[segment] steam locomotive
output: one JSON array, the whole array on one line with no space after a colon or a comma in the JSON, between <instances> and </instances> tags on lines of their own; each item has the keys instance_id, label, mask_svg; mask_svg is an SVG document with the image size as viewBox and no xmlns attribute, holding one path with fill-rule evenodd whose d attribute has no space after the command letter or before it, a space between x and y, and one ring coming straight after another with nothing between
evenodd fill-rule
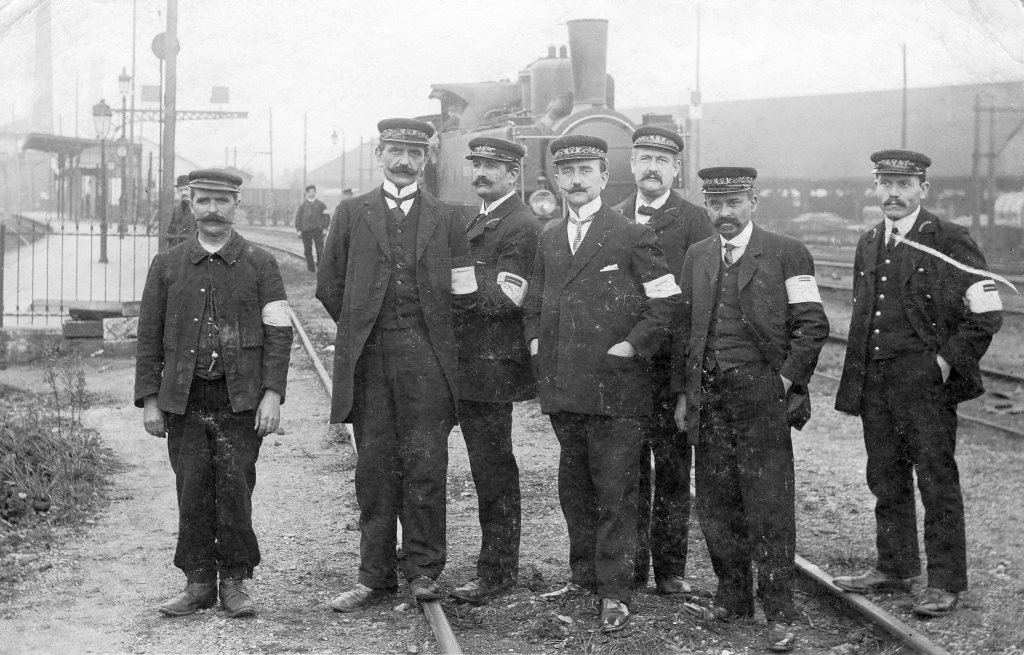
<instances>
[{"instance_id":1,"label":"steam locomotive","mask_svg":"<svg viewBox=\"0 0 1024 655\"><path fill-rule=\"evenodd\" d=\"M607 204L617 204L635 189L629 167L632 133L636 127L631 120L614 109L614 81L606 71L608 20L600 19L567 21L569 37L569 57L564 44L558 52L552 45L545 57L536 60L520 71L516 82L505 81L452 84L433 84L430 97L441 101L441 115L429 117L438 127L438 147L424 174L425 185L441 199L453 203L475 205L480 201L472 191L472 164L465 159L469 141L476 137L496 137L515 141L527 147L520 177L520 190L538 216L548 217L556 211L557 196L549 147L552 141L565 135L584 134L600 137L608 143L609 184L602 196ZM670 115L644 116L644 122L663 125L676 130Z\"/></svg>"}]
</instances>

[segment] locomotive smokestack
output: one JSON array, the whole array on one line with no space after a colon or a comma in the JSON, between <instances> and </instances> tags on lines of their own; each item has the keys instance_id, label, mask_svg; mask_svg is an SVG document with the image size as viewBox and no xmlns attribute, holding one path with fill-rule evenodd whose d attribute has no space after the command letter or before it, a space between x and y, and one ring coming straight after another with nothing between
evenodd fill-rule
<instances>
[{"instance_id":1,"label":"locomotive smokestack","mask_svg":"<svg viewBox=\"0 0 1024 655\"><path fill-rule=\"evenodd\" d=\"M606 74L608 21L603 19L568 20L569 38L572 66L574 93L574 110L589 107L603 107L606 102Z\"/></svg>"}]
</instances>

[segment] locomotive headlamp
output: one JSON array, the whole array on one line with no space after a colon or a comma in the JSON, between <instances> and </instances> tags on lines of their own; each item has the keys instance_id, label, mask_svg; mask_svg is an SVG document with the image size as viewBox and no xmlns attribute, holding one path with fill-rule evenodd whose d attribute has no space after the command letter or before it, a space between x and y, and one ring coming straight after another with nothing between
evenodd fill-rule
<instances>
[{"instance_id":1,"label":"locomotive headlamp","mask_svg":"<svg viewBox=\"0 0 1024 655\"><path fill-rule=\"evenodd\" d=\"M538 189L531 194L529 200L529 205L536 217L543 219L548 219L553 215L557 207L556 197L551 191L544 189Z\"/></svg>"}]
</instances>

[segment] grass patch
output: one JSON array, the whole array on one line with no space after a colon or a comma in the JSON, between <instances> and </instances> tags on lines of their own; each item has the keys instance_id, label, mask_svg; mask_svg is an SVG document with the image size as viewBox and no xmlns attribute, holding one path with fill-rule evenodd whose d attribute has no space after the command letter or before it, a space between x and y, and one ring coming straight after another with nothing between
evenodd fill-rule
<instances>
[{"instance_id":1,"label":"grass patch","mask_svg":"<svg viewBox=\"0 0 1024 655\"><path fill-rule=\"evenodd\" d=\"M104 501L103 492L117 463L112 451L103 445L99 435L82 424L83 412L88 406L84 373L76 357L54 351L43 356L40 364L47 389L44 393L34 393L0 384L0 583L19 577L23 566L17 566L31 557L27 553L52 544L54 529L79 525Z\"/></svg>"}]
</instances>

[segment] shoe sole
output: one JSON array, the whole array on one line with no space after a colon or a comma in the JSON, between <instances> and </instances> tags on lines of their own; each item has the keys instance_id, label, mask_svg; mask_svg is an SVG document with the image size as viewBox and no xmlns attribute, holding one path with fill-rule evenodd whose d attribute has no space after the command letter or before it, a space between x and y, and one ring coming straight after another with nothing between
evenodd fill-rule
<instances>
[{"instance_id":1,"label":"shoe sole","mask_svg":"<svg viewBox=\"0 0 1024 655\"><path fill-rule=\"evenodd\" d=\"M489 604L494 597L490 595L479 597L469 596L460 594L454 591L450 591L449 595L453 600L464 603L475 605L484 605Z\"/></svg>"},{"instance_id":2,"label":"shoe sole","mask_svg":"<svg viewBox=\"0 0 1024 655\"><path fill-rule=\"evenodd\" d=\"M178 617L191 615L200 610L208 609L214 606L215 602L210 604L198 606L188 611L180 612L162 606L157 608L160 613L166 616Z\"/></svg>"},{"instance_id":3,"label":"shoe sole","mask_svg":"<svg viewBox=\"0 0 1024 655\"><path fill-rule=\"evenodd\" d=\"M956 604L944 610L934 610L918 607L914 607L913 610L914 614L920 617L927 618L939 618L944 617L956 609Z\"/></svg>"},{"instance_id":4,"label":"shoe sole","mask_svg":"<svg viewBox=\"0 0 1024 655\"><path fill-rule=\"evenodd\" d=\"M228 608L224 608L225 614L230 618L238 618L250 616L254 616L256 613L255 607L246 607L232 612L226 609Z\"/></svg>"},{"instance_id":5,"label":"shoe sole","mask_svg":"<svg viewBox=\"0 0 1024 655\"><path fill-rule=\"evenodd\" d=\"M855 587L843 584L834 580L833 584L840 589L846 592L865 594L876 593L888 593L899 592L904 593L912 591L912 584L898 581L885 582L865 587Z\"/></svg>"},{"instance_id":6,"label":"shoe sole","mask_svg":"<svg viewBox=\"0 0 1024 655\"><path fill-rule=\"evenodd\" d=\"M602 622L601 631L606 634L618 632L626 628L630 624L631 615L627 615L625 619L622 623L613 626L606 624L603 620Z\"/></svg>"}]
</instances>

